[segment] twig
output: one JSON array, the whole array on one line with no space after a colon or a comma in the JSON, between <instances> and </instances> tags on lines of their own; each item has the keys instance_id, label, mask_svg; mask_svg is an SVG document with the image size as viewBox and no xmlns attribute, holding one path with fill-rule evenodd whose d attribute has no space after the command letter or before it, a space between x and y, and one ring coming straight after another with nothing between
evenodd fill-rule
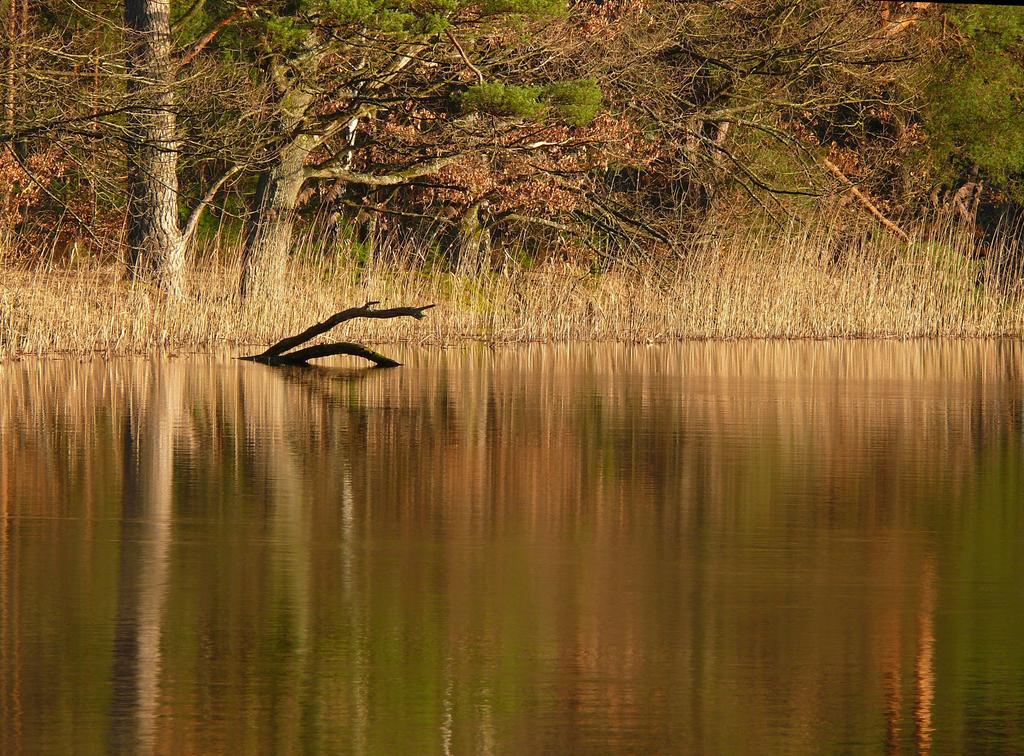
<instances>
[{"instance_id":1,"label":"twig","mask_svg":"<svg viewBox=\"0 0 1024 756\"><path fill-rule=\"evenodd\" d=\"M450 30L446 30L446 35L458 52L465 64L474 72L478 79L479 84L483 85L485 81L482 71L475 65L471 61L461 45Z\"/></svg>"},{"instance_id":2,"label":"twig","mask_svg":"<svg viewBox=\"0 0 1024 756\"><path fill-rule=\"evenodd\" d=\"M229 169L216 180L191 213L182 233L182 244L187 244L191 239L197 228L203 212L212 202L220 188L231 178L246 167L241 164L237 164Z\"/></svg>"},{"instance_id":3,"label":"twig","mask_svg":"<svg viewBox=\"0 0 1024 756\"><path fill-rule=\"evenodd\" d=\"M43 183L32 173L13 145L9 143L7 146L10 153L26 176L44 193L51 199L61 205L64 211L69 214L78 222L79 226L89 234L101 249L103 242L99 238L78 214L73 211L68 204L59 198Z\"/></svg>"}]
</instances>

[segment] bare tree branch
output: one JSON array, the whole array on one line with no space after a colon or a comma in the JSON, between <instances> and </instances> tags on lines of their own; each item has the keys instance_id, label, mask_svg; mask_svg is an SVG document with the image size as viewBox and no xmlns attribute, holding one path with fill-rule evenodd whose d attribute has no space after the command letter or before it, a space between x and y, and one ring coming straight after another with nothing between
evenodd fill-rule
<instances>
[{"instance_id":1,"label":"bare tree branch","mask_svg":"<svg viewBox=\"0 0 1024 756\"><path fill-rule=\"evenodd\" d=\"M833 163L827 158L822 158L822 164L848 187L848 191L859 201L862 206L886 228L904 241L909 241L909 236L893 222L886 217L848 177Z\"/></svg>"},{"instance_id":2,"label":"bare tree branch","mask_svg":"<svg viewBox=\"0 0 1024 756\"><path fill-rule=\"evenodd\" d=\"M243 16L248 12L244 9L238 9L233 13L228 15L211 26L181 57L179 65L186 66L194 60L216 37L222 30Z\"/></svg>"},{"instance_id":3,"label":"bare tree branch","mask_svg":"<svg viewBox=\"0 0 1024 756\"><path fill-rule=\"evenodd\" d=\"M481 70L471 62L465 51L450 29L446 31L446 35L454 46L467 67L471 69L478 79L479 84L484 84L485 79Z\"/></svg>"},{"instance_id":4,"label":"bare tree branch","mask_svg":"<svg viewBox=\"0 0 1024 756\"><path fill-rule=\"evenodd\" d=\"M410 180L435 173L464 157L466 153L460 153L418 163L402 170L384 174L374 174L355 171L338 166L334 167L327 165L307 167L305 174L307 178L338 179L349 183L373 186L392 186L406 183Z\"/></svg>"},{"instance_id":5,"label":"bare tree branch","mask_svg":"<svg viewBox=\"0 0 1024 756\"><path fill-rule=\"evenodd\" d=\"M319 345L292 352L290 350L332 329L339 324L356 318L379 319L388 319L400 317L411 317L418 320L424 318L427 310L436 306L432 304L418 307L402 307L378 310L372 309L379 302L371 301L360 307L356 307L341 311L295 335L282 339L271 346L261 354L242 357L241 359L272 365L305 364L308 359L336 354L351 354L364 357L382 366L396 366L400 364L358 345L343 343Z\"/></svg>"}]
</instances>

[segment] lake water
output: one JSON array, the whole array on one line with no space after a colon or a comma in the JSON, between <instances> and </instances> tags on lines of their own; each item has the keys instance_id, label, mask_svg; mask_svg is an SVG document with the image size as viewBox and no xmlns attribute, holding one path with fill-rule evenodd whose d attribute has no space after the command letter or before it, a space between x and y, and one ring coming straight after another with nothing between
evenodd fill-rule
<instances>
[{"instance_id":1,"label":"lake water","mask_svg":"<svg viewBox=\"0 0 1024 756\"><path fill-rule=\"evenodd\" d=\"M0 369L0 751L474 753L1024 751L1024 348L1013 342L735 343L647 347L603 346L389 350L407 366L386 372L337 366L289 371L213 356L7 362Z\"/></svg>"}]
</instances>

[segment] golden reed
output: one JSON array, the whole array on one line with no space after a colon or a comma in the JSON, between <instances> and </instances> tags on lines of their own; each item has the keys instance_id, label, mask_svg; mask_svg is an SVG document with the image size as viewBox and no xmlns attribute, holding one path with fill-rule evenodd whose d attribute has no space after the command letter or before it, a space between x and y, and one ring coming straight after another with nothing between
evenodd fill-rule
<instances>
[{"instance_id":1,"label":"golden reed","mask_svg":"<svg viewBox=\"0 0 1024 756\"><path fill-rule=\"evenodd\" d=\"M236 294L239 250L230 248L202 254L189 276L189 296L171 301L149 286L123 281L118 266L107 263L18 265L0 263L0 355L103 352L130 353L154 349L203 350L269 342L346 307L377 299L384 305L438 304L425 321L378 321L349 323L342 337L374 342L452 343L465 340L497 342L587 341L658 342L685 339L991 337L1024 335L1024 287L1015 264L1018 248L1008 240L998 241L980 253L973 237L952 228L919 229L910 245L881 234L850 239L823 220L785 230L759 228L690 244L673 257L621 263L599 272L579 264L555 259L527 268L510 261L498 272L471 273L423 263L407 250L385 250L369 260L356 261L346 248L328 255L317 249L315 233L300 243L285 279L266 298L241 304Z\"/></svg>"}]
</instances>

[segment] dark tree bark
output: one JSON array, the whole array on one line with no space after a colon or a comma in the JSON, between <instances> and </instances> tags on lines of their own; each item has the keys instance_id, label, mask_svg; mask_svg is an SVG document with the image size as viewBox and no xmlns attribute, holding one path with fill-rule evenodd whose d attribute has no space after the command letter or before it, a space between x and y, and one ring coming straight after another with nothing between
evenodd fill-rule
<instances>
[{"instance_id":1,"label":"dark tree bark","mask_svg":"<svg viewBox=\"0 0 1024 756\"><path fill-rule=\"evenodd\" d=\"M173 295L179 295L184 289L184 247L178 221L178 197L176 119L174 107L172 48L169 25L170 0L125 0L125 22L130 39L127 59L128 89L137 99L136 108L129 114L128 127L131 139L128 151L128 276L154 282Z\"/></svg>"}]
</instances>

